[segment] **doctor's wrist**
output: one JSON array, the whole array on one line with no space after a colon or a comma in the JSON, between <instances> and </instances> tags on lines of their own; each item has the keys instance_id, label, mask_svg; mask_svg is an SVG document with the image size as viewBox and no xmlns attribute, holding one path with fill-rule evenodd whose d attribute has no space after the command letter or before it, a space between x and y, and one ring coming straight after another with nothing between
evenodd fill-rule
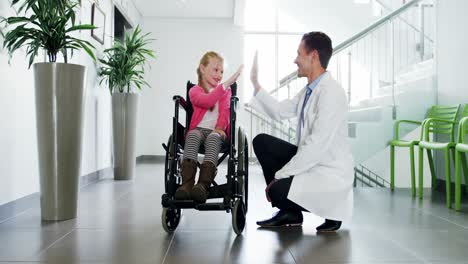
<instances>
[{"instance_id":1,"label":"doctor's wrist","mask_svg":"<svg viewBox=\"0 0 468 264\"><path fill-rule=\"evenodd\" d=\"M254 89L254 95L256 95L261 89L261 87L259 83L253 83Z\"/></svg>"}]
</instances>

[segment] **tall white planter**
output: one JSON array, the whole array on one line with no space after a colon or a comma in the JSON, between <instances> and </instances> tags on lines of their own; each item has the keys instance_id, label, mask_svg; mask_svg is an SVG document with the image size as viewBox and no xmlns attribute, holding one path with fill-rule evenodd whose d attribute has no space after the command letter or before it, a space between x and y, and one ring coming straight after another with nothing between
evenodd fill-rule
<instances>
[{"instance_id":1,"label":"tall white planter","mask_svg":"<svg viewBox=\"0 0 468 264\"><path fill-rule=\"evenodd\" d=\"M82 125L85 94L86 67L80 65L60 63L34 63L37 134L39 165L41 212L42 220L63 220L75 218L77 214L78 188L81 160L82 138Z\"/></svg>"},{"instance_id":2,"label":"tall white planter","mask_svg":"<svg viewBox=\"0 0 468 264\"><path fill-rule=\"evenodd\" d=\"M114 93L112 96L112 108L113 130L113 144L114 166L114 180L132 180L135 174L136 154L136 127L137 121L138 101L139 95L132 93Z\"/></svg>"}]
</instances>

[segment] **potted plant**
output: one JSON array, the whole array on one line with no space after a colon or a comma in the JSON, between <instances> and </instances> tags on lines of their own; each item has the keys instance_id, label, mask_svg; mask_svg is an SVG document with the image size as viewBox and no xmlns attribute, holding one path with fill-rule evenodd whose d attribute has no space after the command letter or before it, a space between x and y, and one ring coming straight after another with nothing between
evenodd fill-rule
<instances>
[{"instance_id":1,"label":"potted plant","mask_svg":"<svg viewBox=\"0 0 468 264\"><path fill-rule=\"evenodd\" d=\"M149 33L143 35L138 25L132 34L125 33L124 41L116 40L112 48L104 50L104 58L99 60L102 64L99 73L101 77L100 83L105 81L108 85L112 100L113 140L114 145L113 149L114 159L114 179L119 180L129 180L133 178L135 173L136 153L136 131L138 100L139 94L135 93L136 88L140 90L143 86L150 86L144 79L144 67L149 57L155 58L154 52L146 47L152 40L147 38Z\"/></svg>"},{"instance_id":2,"label":"potted plant","mask_svg":"<svg viewBox=\"0 0 468 264\"><path fill-rule=\"evenodd\" d=\"M6 26L4 30L4 45L11 58L14 52L21 48L26 46L26 53L29 58L29 67L33 66L34 71L37 135L39 162L41 213L43 220L64 220L76 217L77 207L78 187L81 159L82 133L82 126L86 70L85 66L68 63L69 57L73 55L73 51L84 50L94 59L93 47L89 42L77 38L71 35L74 31L94 29L93 25L76 25L75 20L75 9L78 3L73 0L12 0L11 7L19 7L15 16L2 19ZM34 63L36 58L43 49L47 53L48 62L40 63ZM57 57L59 53L63 55L64 63L57 63Z\"/></svg>"}]
</instances>

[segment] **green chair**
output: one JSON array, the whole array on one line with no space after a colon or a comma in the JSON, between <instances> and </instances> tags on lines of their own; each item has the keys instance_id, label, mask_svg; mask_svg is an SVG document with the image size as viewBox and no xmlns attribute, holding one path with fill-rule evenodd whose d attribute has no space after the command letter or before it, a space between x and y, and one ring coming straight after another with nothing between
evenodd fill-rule
<instances>
[{"instance_id":1,"label":"green chair","mask_svg":"<svg viewBox=\"0 0 468 264\"><path fill-rule=\"evenodd\" d=\"M455 121L458 113L459 105L455 106L439 107L438 115L434 117L425 120L422 128L423 136L418 146L419 148L419 182L418 186L419 190L419 198L423 199L423 161L424 157L423 150L426 149L428 155L430 166L433 187L436 183L436 179L434 171L434 166L432 158L432 150L443 150L445 157L446 192L446 199L447 207L451 208L451 199L450 197L451 193L450 186L451 182L450 159L450 149L453 153L453 158L455 155L454 128L457 123ZM435 135L450 135L450 138L448 142L441 142L431 141L430 134Z\"/></svg>"},{"instance_id":2,"label":"green chair","mask_svg":"<svg viewBox=\"0 0 468 264\"><path fill-rule=\"evenodd\" d=\"M423 125L428 119L435 118L440 118L444 119L448 118L455 119L458 109L458 105L453 106L435 106L431 107L429 111L427 116L428 118L423 121L405 120L399 120L395 122L394 129L394 134L395 138L390 142L390 166L391 173L390 183L391 189L393 192L395 183L394 177L395 163L394 165L395 155L395 147L408 147L410 150L411 178L411 185L412 197L416 196L415 183L415 171L414 150L414 146L417 146L422 138L423 134L423 130L421 130L420 140L407 141L399 139L399 132L400 124L404 123L408 124L419 125ZM434 175L434 165L432 155L430 151L428 150L429 161L432 175ZM449 117L445 114L449 111L450 112L454 112L454 116Z\"/></svg>"},{"instance_id":3,"label":"green chair","mask_svg":"<svg viewBox=\"0 0 468 264\"><path fill-rule=\"evenodd\" d=\"M463 171L464 171L466 190L468 194L468 171L465 153L468 152L468 145L466 141L466 137L468 133L468 104L466 104L463 112L462 117L459 123L458 134L458 138L457 143L455 147L455 210L459 211L461 208L461 164L463 167Z\"/></svg>"}]
</instances>

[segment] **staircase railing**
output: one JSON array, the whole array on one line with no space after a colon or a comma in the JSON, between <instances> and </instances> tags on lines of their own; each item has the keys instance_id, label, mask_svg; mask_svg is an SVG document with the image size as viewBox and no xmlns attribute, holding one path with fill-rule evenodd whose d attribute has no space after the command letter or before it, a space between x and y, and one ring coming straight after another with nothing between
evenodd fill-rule
<instances>
[{"instance_id":1,"label":"staircase railing","mask_svg":"<svg viewBox=\"0 0 468 264\"><path fill-rule=\"evenodd\" d=\"M357 181L360 181L362 185L360 186L373 187L377 187L388 188L390 187L390 183L386 180L375 173L361 164L355 167L355 179L354 186L356 187L358 186Z\"/></svg>"},{"instance_id":2,"label":"staircase railing","mask_svg":"<svg viewBox=\"0 0 468 264\"><path fill-rule=\"evenodd\" d=\"M257 129L257 132L262 133L268 133L277 135L280 138L292 143L295 138L295 129L289 126L288 122L280 122L267 117L257 112L250 107L245 105L244 110L250 114L252 123L250 124L251 129L254 125L252 120L255 119L255 122L258 122L257 127L259 125L261 129ZM283 128L288 127L288 130Z\"/></svg>"},{"instance_id":3,"label":"staircase railing","mask_svg":"<svg viewBox=\"0 0 468 264\"><path fill-rule=\"evenodd\" d=\"M432 43L434 43L433 36L431 36L427 35L425 31L420 29L415 25L415 21L409 21L409 19L402 17L397 17L398 20L401 21L416 32L418 32L423 38ZM374 0L384 9L390 12L394 10L393 8L389 6L381 0ZM429 7L433 7L433 4L421 4L420 7L422 9L422 13L424 13L424 9Z\"/></svg>"}]
</instances>

